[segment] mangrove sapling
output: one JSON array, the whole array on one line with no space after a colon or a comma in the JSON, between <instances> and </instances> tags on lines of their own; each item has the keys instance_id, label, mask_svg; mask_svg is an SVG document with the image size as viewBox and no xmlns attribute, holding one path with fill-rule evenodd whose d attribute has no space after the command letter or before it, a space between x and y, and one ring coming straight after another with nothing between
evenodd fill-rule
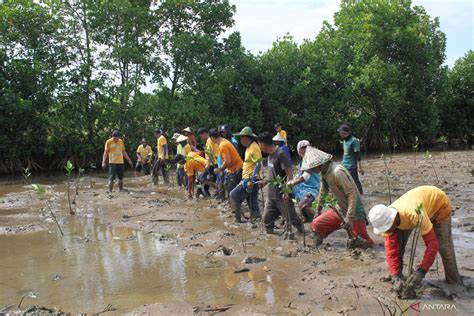
<instances>
[{"instance_id":1,"label":"mangrove sapling","mask_svg":"<svg viewBox=\"0 0 474 316\"><path fill-rule=\"evenodd\" d=\"M417 245L420 233L420 230L422 222L422 218L421 213L423 209L423 203L421 203L415 208L415 212L418 216L418 218L416 226L414 230L414 234L412 240L412 245L410 253L408 269L408 271L407 275L410 275L413 271L413 267L416 250Z\"/></svg>"},{"instance_id":2,"label":"mangrove sapling","mask_svg":"<svg viewBox=\"0 0 474 316\"><path fill-rule=\"evenodd\" d=\"M445 160L446 158L446 150L448 142L448 140L447 136L442 136L437 140L443 143L443 154Z\"/></svg>"},{"instance_id":3,"label":"mangrove sapling","mask_svg":"<svg viewBox=\"0 0 474 316\"><path fill-rule=\"evenodd\" d=\"M93 188L92 175L92 170L96 170L97 169L96 165L91 163L90 166L89 173L88 171L89 175L89 182L91 190Z\"/></svg>"},{"instance_id":4,"label":"mangrove sapling","mask_svg":"<svg viewBox=\"0 0 474 316\"><path fill-rule=\"evenodd\" d=\"M75 185L75 192L74 197L71 203L74 205L76 205L76 199L78 195L79 191L79 184L81 176L84 174L85 171L86 170L79 167L79 170L76 178Z\"/></svg>"},{"instance_id":5,"label":"mangrove sapling","mask_svg":"<svg viewBox=\"0 0 474 316\"><path fill-rule=\"evenodd\" d=\"M433 170L437 181L436 184L440 183L439 182L439 179L437 174L436 169L432 160L432 156L428 150L427 150L425 154L424 153L424 158L429 162Z\"/></svg>"},{"instance_id":6,"label":"mangrove sapling","mask_svg":"<svg viewBox=\"0 0 474 316\"><path fill-rule=\"evenodd\" d=\"M61 236L64 236L64 233L57 219L52 210L48 200L46 200L46 205L48 208L50 213L58 228L60 233L61 233ZM47 191L45 187L39 184L32 184L31 186L38 195L43 195L47 193Z\"/></svg>"},{"instance_id":7,"label":"mangrove sapling","mask_svg":"<svg viewBox=\"0 0 474 316\"><path fill-rule=\"evenodd\" d=\"M71 178L72 172L74 168L74 167L71 161L69 160L68 160L65 166L66 173L67 177L67 197L69 209L69 214L71 215L75 215L75 213L72 208L71 197L70 199Z\"/></svg>"},{"instance_id":8,"label":"mangrove sapling","mask_svg":"<svg viewBox=\"0 0 474 316\"><path fill-rule=\"evenodd\" d=\"M31 181L30 180L32 174L31 173L29 170L29 168L23 168L22 176L24 181L25 185L29 185ZM30 197L31 198L32 198L31 193L28 189L28 193Z\"/></svg>"},{"instance_id":9,"label":"mangrove sapling","mask_svg":"<svg viewBox=\"0 0 474 316\"><path fill-rule=\"evenodd\" d=\"M392 156L390 152L391 151L390 148L390 137L387 135L385 135L383 141L385 145L388 150L388 154L390 159L390 162L392 162Z\"/></svg>"},{"instance_id":10,"label":"mangrove sapling","mask_svg":"<svg viewBox=\"0 0 474 316\"><path fill-rule=\"evenodd\" d=\"M418 151L419 145L419 140L417 136L415 136L415 141L413 145L413 153L414 163L416 166L416 156Z\"/></svg>"},{"instance_id":11,"label":"mangrove sapling","mask_svg":"<svg viewBox=\"0 0 474 316\"><path fill-rule=\"evenodd\" d=\"M386 159L382 153L381 157L384 163L385 167L385 175L388 189L389 199L389 204L391 204L392 203L391 190L390 175L391 173L389 169L388 164L386 160Z\"/></svg>"}]
</instances>

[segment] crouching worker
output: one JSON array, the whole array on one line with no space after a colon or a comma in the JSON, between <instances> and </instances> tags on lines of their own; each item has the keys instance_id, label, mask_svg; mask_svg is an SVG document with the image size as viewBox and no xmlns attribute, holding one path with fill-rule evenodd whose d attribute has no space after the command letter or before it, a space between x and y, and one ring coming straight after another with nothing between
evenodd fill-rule
<instances>
[{"instance_id":1,"label":"crouching worker","mask_svg":"<svg viewBox=\"0 0 474 316\"><path fill-rule=\"evenodd\" d=\"M187 188L188 190L187 195L188 199L193 197L193 183L197 180L196 175L197 172L202 172L205 170L207 162L205 158L201 157L198 153L194 152L190 152L186 157L180 154L176 155L174 159L174 163L178 164L183 165L187 175L188 179L188 184Z\"/></svg>"},{"instance_id":2,"label":"crouching worker","mask_svg":"<svg viewBox=\"0 0 474 316\"><path fill-rule=\"evenodd\" d=\"M320 186L320 177L318 173L311 173L301 170L302 163L302 159L298 165L298 170L297 177L288 183L289 186L293 188L293 193L297 201L300 212L306 222L311 222L314 218L316 214L312 207L313 202L319 194ZM308 140L303 140L297 143L297 152L301 159L305 156L306 148L311 145Z\"/></svg>"},{"instance_id":3,"label":"crouching worker","mask_svg":"<svg viewBox=\"0 0 474 316\"><path fill-rule=\"evenodd\" d=\"M150 158L152 155L152 147L147 144L147 140L143 137L141 145L138 146L136 153L137 157L137 161L135 169L136 173L140 173L143 169L143 171L145 175L149 175L150 173Z\"/></svg>"},{"instance_id":4,"label":"crouching worker","mask_svg":"<svg viewBox=\"0 0 474 316\"><path fill-rule=\"evenodd\" d=\"M311 173L321 173L321 183L318 207L318 213L321 211L323 199L327 196L330 190L337 202L336 206L328 208L326 211L312 221L311 228L315 235L316 241L316 246L319 246L326 237L334 231L342 227L347 231L351 241L358 241L354 244L347 244L351 247L357 246L364 248L373 246L373 241L367 233L365 211L360 194L354 181L347 169L340 165L337 165L331 161L332 155L326 153L315 148L307 146L301 169ZM365 242L360 239L357 237L361 237Z\"/></svg>"},{"instance_id":5,"label":"crouching worker","mask_svg":"<svg viewBox=\"0 0 474 316\"><path fill-rule=\"evenodd\" d=\"M250 210L251 220L254 220L260 217L260 212L258 202L258 197L259 187L257 183L257 176L261 167L261 160L262 156L260 148L256 141L257 137L250 127L244 127L241 132L234 135L240 138L241 144L246 147L245 154L245 158L243 165L242 179L238 185L230 192L230 196L231 205L235 212L235 222L241 222L241 204L246 199Z\"/></svg>"},{"instance_id":6,"label":"crouching worker","mask_svg":"<svg viewBox=\"0 0 474 316\"><path fill-rule=\"evenodd\" d=\"M402 291L402 297L407 298L413 297L414 289L418 287L435 260L438 250L442 259L445 273L446 282L452 284L463 284L458 271L451 230L451 219L452 207L448 196L441 190L433 186L420 186L407 192L389 206L377 205L372 208L369 213L369 219L374 228L374 234L384 234L384 241L387 260L392 281L397 288ZM423 258L417 270L412 272L403 283L403 255L411 232L417 225L426 246ZM421 210L418 216L416 209Z\"/></svg>"}]
</instances>

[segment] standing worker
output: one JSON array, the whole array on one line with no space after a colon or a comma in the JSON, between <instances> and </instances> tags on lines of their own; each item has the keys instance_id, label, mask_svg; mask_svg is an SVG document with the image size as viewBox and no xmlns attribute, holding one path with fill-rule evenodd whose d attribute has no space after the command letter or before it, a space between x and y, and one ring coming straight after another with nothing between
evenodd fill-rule
<instances>
[{"instance_id":1,"label":"standing worker","mask_svg":"<svg viewBox=\"0 0 474 316\"><path fill-rule=\"evenodd\" d=\"M288 143L287 139L288 139L287 131L283 130L283 124L281 123L276 123L274 127L276 132L285 140L285 144L287 145Z\"/></svg>"},{"instance_id":2,"label":"standing worker","mask_svg":"<svg viewBox=\"0 0 474 316\"><path fill-rule=\"evenodd\" d=\"M452 284L463 284L458 271L451 229L452 205L447 195L441 190L434 186L419 186L405 193L388 207L382 204L374 206L369 213L369 219L374 228L374 234L384 234L384 240L386 255L392 281L400 289L408 294L407 298L411 298L414 289L418 287L433 263L439 250L443 263L446 282ZM426 246L423 258L417 270L407 272L411 273L404 284L402 280L403 256L411 231L417 226ZM415 210L421 208L419 216Z\"/></svg>"},{"instance_id":3,"label":"standing worker","mask_svg":"<svg viewBox=\"0 0 474 316\"><path fill-rule=\"evenodd\" d=\"M257 135L255 135L250 127L244 127L240 133L234 135L240 138L241 144L246 147L245 158L243 165L242 179L238 185L231 191L229 195L232 207L235 212L235 222L241 222L241 204L246 199L250 210L251 220L254 220L260 217L260 212L258 202L258 197L259 187L257 183L257 177L261 167L261 160L262 156L260 148L256 141L257 139Z\"/></svg>"},{"instance_id":4,"label":"standing worker","mask_svg":"<svg viewBox=\"0 0 474 316\"><path fill-rule=\"evenodd\" d=\"M343 157L341 164L348 170L355 182L360 193L363 194L363 191L361 183L359 179L359 173L364 176L364 171L362 167L361 161L360 144L359 139L355 137L352 133L351 129L347 124L342 124L338 129L339 134L343 141L342 143L344 152Z\"/></svg>"},{"instance_id":5,"label":"standing worker","mask_svg":"<svg viewBox=\"0 0 474 316\"><path fill-rule=\"evenodd\" d=\"M287 156L290 163L291 165L292 163L291 153L290 150L286 144L286 139L282 137L278 132L273 138L273 141L276 143L277 147L281 148L285 154Z\"/></svg>"},{"instance_id":6,"label":"standing worker","mask_svg":"<svg viewBox=\"0 0 474 316\"><path fill-rule=\"evenodd\" d=\"M157 140L157 156L154 163L152 173L152 181L154 185L158 185L158 174L161 169L161 171L164 179L164 183L169 183L168 174L166 170L166 163L168 159L168 147L166 138L163 134L161 129L155 129L154 135Z\"/></svg>"},{"instance_id":7,"label":"standing worker","mask_svg":"<svg viewBox=\"0 0 474 316\"><path fill-rule=\"evenodd\" d=\"M152 148L147 143L147 139L143 138L141 143L138 147L136 153L137 157L137 161L135 169L136 172L139 173L143 170L145 175L149 175L150 173L150 158L152 155Z\"/></svg>"},{"instance_id":8,"label":"standing worker","mask_svg":"<svg viewBox=\"0 0 474 316\"><path fill-rule=\"evenodd\" d=\"M218 186L215 184L216 180L216 176L213 169L217 168L217 162L219 154L219 146L211 140L209 136L209 132L207 128L200 128L198 131L200 138L204 145L204 149L205 157L207 161L206 169L200 176L200 180L205 181L203 180L208 180L204 187L204 193L210 196L209 187L211 183L214 187Z\"/></svg>"},{"instance_id":9,"label":"standing worker","mask_svg":"<svg viewBox=\"0 0 474 316\"><path fill-rule=\"evenodd\" d=\"M308 172L321 174L321 182L318 206L318 213L321 211L323 198L331 191L337 202L334 208L330 207L323 213L313 220L311 224L311 228L315 235L316 239L316 246L319 246L326 237L334 231L342 227L356 237L361 237L365 240L367 244L362 246L373 246L374 242L367 233L366 222L366 215L361 196L348 170L341 165L337 165L331 161L333 155L331 155L312 147L307 147L303 160L301 169Z\"/></svg>"},{"instance_id":10,"label":"standing worker","mask_svg":"<svg viewBox=\"0 0 474 316\"><path fill-rule=\"evenodd\" d=\"M128 162L133 169L133 164L125 149L124 141L121 138L121 133L117 130L112 132L112 137L106 141L104 151L102 162L102 167L105 169L107 165L107 160L109 165L109 172L108 193L111 194L113 189L115 179L118 177L119 190L123 191L124 164L124 157Z\"/></svg>"}]
</instances>

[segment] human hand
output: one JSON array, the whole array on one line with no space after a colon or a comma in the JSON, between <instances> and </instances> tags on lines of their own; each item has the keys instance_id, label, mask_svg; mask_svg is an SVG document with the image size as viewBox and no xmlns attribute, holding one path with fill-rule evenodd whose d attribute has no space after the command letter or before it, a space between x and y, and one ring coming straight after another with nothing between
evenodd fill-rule
<instances>
[{"instance_id":1,"label":"human hand","mask_svg":"<svg viewBox=\"0 0 474 316\"><path fill-rule=\"evenodd\" d=\"M267 185L267 181L263 180L261 180L257 182L260 188L262 188L266 186Z\"/></svg>"},{"instance_id":2,"label":"human hand","mask_svg":"<svg viewBox=\"0 0 474 316\"><path fill-rule=\"evenodd\" d=\"M105 169L106 169L107 164L104 162L102 164L102 168Z\"/></svg>"},{"instance_id":3,"label":"human hand","mask_svg":"<svg viewBox=\"0 0 474 316\"><path fill-rule=\"evenodd\" d=\"M341 226L346 230L351 230L352 232L353 224L353 219L351 218L347 218L347 216L344 220L344 222Z\"/></svg>"},{"instance_id":4,"label":"human hand","mask_svg":"<svg viewBox=\"0 0 474 316\"><path fill-rule=\"evenodd\" d=\"M287 193L283 193L282 197L285 202L288 202L290 198L290 195Z\"/></svg>"}]
</instances>

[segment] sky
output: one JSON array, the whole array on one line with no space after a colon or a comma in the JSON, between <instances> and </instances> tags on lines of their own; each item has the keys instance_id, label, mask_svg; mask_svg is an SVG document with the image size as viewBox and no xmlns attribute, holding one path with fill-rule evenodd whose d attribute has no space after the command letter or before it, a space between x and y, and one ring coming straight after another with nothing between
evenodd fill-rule
<instances>
[{"instance_id":1,"label":"sky","mask_svg":"<svg viewBox=\"0 0 474 316\"><path fill-rule=\"evenodd\" d=\"M332 25L334 13L339 10L339 1L335 0L229 0L231 4L236 5L235 24L231 31L240 31L244 47L254 53L263 52L270 48L273 42L278 38L290 33L296 42L300 43L305 39L314 39L321 29L323 21L327 19ZM451 68L454 64L455 60L463 56L469 49L474 50L474 0L412 0L413 4L423 6L432 18L439 17L441 29L447 36L446 58L445 63Z\"/></svg>"}]
</instances>

